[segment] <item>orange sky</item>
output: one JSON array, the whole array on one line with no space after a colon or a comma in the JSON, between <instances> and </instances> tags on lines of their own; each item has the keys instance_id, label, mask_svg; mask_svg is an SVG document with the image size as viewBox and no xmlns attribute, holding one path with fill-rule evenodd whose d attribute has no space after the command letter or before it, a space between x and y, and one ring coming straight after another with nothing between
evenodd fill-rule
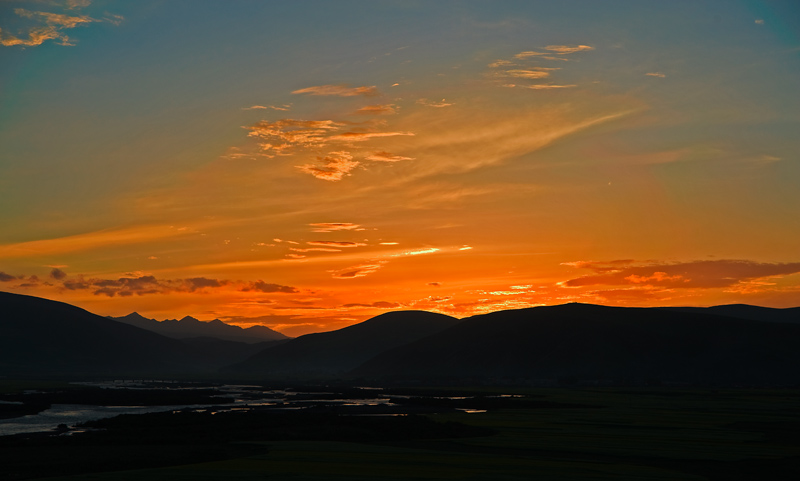
<instances>
[{"instance_id":1,"label":"orange sky","mask_svg":"<svg viewBox=\"0 0 800 481\"><path fill-rule=\"evenodd\" d=\"M796 5L724 2L683 5L577 2L560 6L528 3L371 4L352 2L359 14L347 15L328 2L312 2L313 9L275 3L214 5L187 12L188 4L108 2L101 7L87 2L4 2L0 38L2 116L0 133L0 289L70 302L98 314L120 316L134 311L158 319L192 316L243 325L263 324L290 335L340 328L392 309L425 309L461 317L496 310L575 301L627 306L751 304L779 307L800 306L800 160L798 156L799 68Z\"/></svg>"}]
</instances>

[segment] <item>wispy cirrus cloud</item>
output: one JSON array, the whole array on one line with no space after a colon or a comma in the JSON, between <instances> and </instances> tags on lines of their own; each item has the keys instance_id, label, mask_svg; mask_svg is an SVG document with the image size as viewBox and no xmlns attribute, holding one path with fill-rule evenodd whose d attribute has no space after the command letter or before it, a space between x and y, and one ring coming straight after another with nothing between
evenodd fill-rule
<instances>
[{"instance_id":1,"label":"wispy cirrus cloud","mask_svg":"<svg viewBox=\"0 0 800 481\"><path fill-rule=\"evenodd\" d=\"M416 101L417 104L425 106L437 108L441 108L448 107L454 105L454 103L445 101L447 99L443 99L440 101L432 101L425 98L421 98Z\"/></svg>"},{"instance_id":2,"label":"wispy cirrus cloud","mask_svg":"<svg viewBox=\"0 0 800 481\"><path fill-rule=\"evenodd\" d=\"M564 56L580 52L594 50L594 47L583 45L549 45L540 51L532 50L519 52L510 59L502 59L494 61L488 65L492 70L489 75L501 79L510 78L533 81L550 78L554 71L561 70L561 67L544 67L536 64L542 61L551 61L555 60L562 61L567 60ZM505 83L500 84L504 87L517 87L535 90L549 90L575 87L575 84L540 84L536 83L530 84Z\"/></svg>"},{"instance_id":3,"label":"wispy cirrus cloud","mask_svg":"<svg viewBox=\"0 0 800 481\"><path fill-rule=\"evenodd\" d=\"M534 68L532 69L512 69L504 71L503 75L507 77L519 78L528 79L537 79L546 78L550 76L550 71L555 69L546 69Z\"/></svg>"},{"instance_id":4,"label":"wispy cirrus cloud","mask_svg":"<svg viewBox=\"0 0 800 481\"><path fill-rule=\"evenodd\" d=\"M544 49L550 51L563 55L570 54L578 52L594 50L594 47L583 45L567 46L569 45L551 45L544 47Z\"/></svg>"},{"instance_id":5,"label":"wispy cirrus cloud","mask_svg":"<svg viewBox=\"0 0 800 481\"><path fill-rule=\"evenodd\" d=\"M96 22L105 22L117 25L124 19L120 15L107 14L105 18L99 19L91 17L87 15L59 13L40 11L33 11L22 8L17 8L13 11L18 17L30 20L30 24L15 34L9 33L0 28L0 45L29 47L41 45L47 41L52 40L63 46L74 46L75 44L65 31ZM74 10L89 6L89 1L75 0L67 3L64 7L69 10Z\"/></svg>"},{"instance_id":6,"label":"wispy cirrus cloud","mask_svg":"<svg viewBox=\"0 0 800 481\"><path fill-rule=\"evenodd\" d=\"M44 256L121 245L127 245L195 234L195 228L169 226L165 225L155 225L153 226L141 226L117 229L111 229L52 239L37 240L12 244L0 245L0 258L13 258L31 256Z\"/></svg>"},{"instance_id":7,"label":"wispy cirrus cloud","mask_svg":"<svg viewBox=\"0 0 800 481\"><path fill-rule=\"evenodd\" d=\"M328 271L332 276L333 278L340 279L350 279L367 276L376 272L387 262L385 261L374 261L376 262L365 263L337 270Z\"/></svg>"},{"instance_id":8,"label":"wispy cirrus cloud","mask_svg":"<svg viewBox=\"0 0 800 481\"><path fill-rule=\"evenodd\" d=\"M536 90L540 90L559 89L576 87L576 84L565 85L551 84L535 84L531 85L522 86L520 87L524 88Z\"/></svg>"},{"instance_id":9,"label":"wispy cirrus cloud","mask_svg":"<svg viewBox=\"0 0 800 481\"><path fill-rule=\"evenodd\" d=\"M258 139L261 150L269 155L291 155L300 149L318 149L330 146L347 147L359 142L382 138L402 136L414 136L414 132L400 131L382 131L375 128L366 128L343 130L347 123L330 120L312 120L283 119L275 121L261 121L245 127L250 131L247 136ZM318 169L301 165L301 170L325 180L338 180L358 165L349 152L329 152L330 158L317 158L325 163L325 167ZM350 158L345 162L346 155Z\"/></svg>"},{"instance_id":10,"label":"wispy cirrus cloud","mask_svg":"<svg viewBox=\"0 0 800 481\"><path fill-rule=\"evenodd\" d=\"M416 134L412 132L344 132L344 133L331 136L328 140L335 141L361 142L377 138L404 136L413 136Z\"/></svg>"},{"instance_id":11,"label":"wispy cirrus cloud","mask_svg":"<svg viewBox=\"0 0 800 481\"><path fill-rule=\"evenodd\" d=\"M320 246L326 246L346 248L349 248L365 246L368 244L358 242L342 241L309 241L305 243L309 245Z\"/></svg>"},{"instance_id":12,"label":"wispy cirrus cloud","mask_svg":"<svg viewBox=\"0 0 800 481\"><path fill-rule=\"evenodd\" d=\"M319 86L314 86L292 91L292 94L307 94L317 96L338 96L342 97L363 96L376 96L380 94L376 86L371 86L349 87L346 85L321 85Z\"/></svg>"},{"instance_id":13,"label":"wispy cirrus cloud","mask_svg":"<svg viewBox=\"0 0 800 481\"><path fill-rule=\"evenodd\" d=\"M377 104L375 105L369 105L358 109L355 113L361 115L388 115L397 113L397 105L393 104Z\"/></svg>"},{"instance_id":14,"label":"wispy cirrus cloud","mask_svg":"<svg viewBox=\"0 0 800 481\"><path fill-rule=\"evenodd\" d=\"M364 230L359 224L349 223L311 223L307 225L313 227L312 232L323 233L338 231L359 230Z\"/></svg>"},{"instance_id":15,"label":"wispy cirrus cloud","mask_svg":"<svg viewBox=\"0 0 800 481\"><path fill-rule=\"evenodd\" d=\"M649 72L644 75L652 77L665 78L666 76L666 75L660 72Z\"/></svg>"},{"instance_id":16,"label":"wispy cirrus cloud","mask_svg":"<svg viewBox=\"0 0 800 481\"><path fill-rule=\"evenodd\" d=\"M270 106L256 105L242 108L242 110L265 110L269 109L279 111L289 111L291 107L291 104L286 104L281 106L268 105Z\"/></svg>"},{"instance_id":17,"label":"wispy cirrus cloud","mask_svg":"<svg viewBox=\"0 0 800 481\"><path fill-rule=\"evenodd\" d=\"M297 252L341 252L341 249L330 248L322 247L317 247L313 248L289 248L290 251Z\"/></svg>"},{"instance_id":18,"label":"wispy cirrus cloud","mask_svg":"<svg viewBox=\"0 0 800 481\"><path fill-rule=\"evenodd\" d=\"M415 160L411 157L406 157L394 154L384 151L378 151L371 154L365 157L366 160L382 162L395 162L407 160Z\"/></svg>"}]
</instances>

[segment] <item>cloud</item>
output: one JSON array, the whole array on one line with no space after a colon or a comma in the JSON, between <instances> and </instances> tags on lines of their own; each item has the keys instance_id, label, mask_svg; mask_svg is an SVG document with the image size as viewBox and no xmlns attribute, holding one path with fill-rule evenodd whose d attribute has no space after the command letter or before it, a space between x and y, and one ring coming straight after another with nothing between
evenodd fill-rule
<instances>
[{"instance_id":1,"label":"cloud","mask_svg":"<svg viewBox=\"0 0 800 481\"><path fill-rule=\"evenodd\" d=\"M499 79L512 78L526 80L539 80L551 77L552 72L562 69L558 67L543 67L531 64L540 63L541 60L567 60L566 58L552 56L551 51L561 55L565 55L580 51L593 50L593 47L582 45L575 46L551 45L544 48L551 52L523 51L513 56L513 60L498 60L488 65L492 68L500 70L493 70L488 75ZM500 85L504 87L518 87L539 90L557 89L573 87L577 85L553 84L521 85L506 82Z\"/></svg>"},{"instance_id":2,"label":"cloud","mask_svg":"<svg viewBox=\"0 0 800 481\"><path fill-rule=\"evenodd\" d=\"M99 20L97 20L85 15L79 16L73 16L39 11L35 12L19 8L13 10L18 16L34 19L38 17L46 23L52 25L68 29L74 28L81 24L95 22Z\"/></svg>"},{"instance_id":3,"label":"cloud","mask_svg":"<svg viewBox=\"0 0 800 481\"><path fill-rule=\"evenodd\" d=\"M397 106L394 104L377 104L375 105L369 105L359 109L354 113L362 115L378 115L397 114Z\"/></svg>"},{"instance_id":4,"label":"cloud","mask_svg":"<svg viewBox=\"0 0 800 481\"><path fill-rule=\"evenodd\" d=\"M274 142L278 141L282 144L264 143L260 144L263 150L267 151L271 150L280 153L292 147L298 146L311 147L323 147L327 142L331 131L337 130L345 124L329 120L312 120L282 119L274 122L262 121L243 127L249 130L248 136Z\"/></svg>"},{"instance_id":5,"label":"cloud","mask_svg":"<svg viewBox=\"0 0 800 481\"><path fill-rule=\"evenodd\" d=\"M424 98L417 100L416 104L437 108L441 108L451 106L455 103L449 103L443 98L440 102L430 101Z\"/></svg>"},{"instance_id":6,"label":"cloud","mask_svg":"<svg viewBox=\"0 0 800 481\"><path fill-rule=\"evenodd\" d=\"M373 138L391 137L398 136L414 136L414 132L344 132L344 133L335 135L330 137L329 140L338 141L355 141L359 142L369 140Z\"/></svg>"},{"instance_id":7,"label":"cloud","mask_svg":"<svg viewBox=\"0 0 800 481\"><path fill-rule=\"evenodd\" d=\"M365 158L366 160L382 162L395 162L407 160L414 160L414 158L397 155L384 151L377 151L379 152L374 152Z\"/></svg>"},{"instance_id":8,"label":"cloud","mask_svg":"<svg viewBox=\"0 0 800 481\"><path fill-rule=\"evenodd\" d=\"M339 249L327 248L319 247L321 248L292 248L288 249L291 251L298 252L317 252L315 251L322 252L341 252L341 250Z\"/></svg>"},{"instance_id":9,"label":"cloud","mask_svg":"<svg viewBox=\"0 0 800 481\"><path fill-rule=\"evenodd\" d=\"M133 275L115 279L87 278L79 276L63 281L61 286L65 289L74 291L83 290L92 290L95 295L104 295L110 297L119 296L126 297L134 295L167 294L179 292L189 293L202 292L208 288L220 288L232 283L233 281L200 277L181 279L159 279L151 275Z\"/></svg>"},{"instance_id":10,"label":"cloud","mask_svg":"<svg viewBox=\"0 0 800 481\"><path fill-rule=\"evenodd\" d=\"M514 69L510 70L506 70L504 73L504 76L511 77L529 79L537 79L546 78L550 76L549 72L545 70L535 69Z\"/></svg>"},{"instance_id":11,"label":"cloud","mask_svg":"<svg viewBox=\"0 0 800 481\"><path fill-rule=\"evenodd\" d=\"M366 246L367 244L357 242L339 241L308 241L307 244L309 245L324 246L329 246L347 248Z\"/></svg>"},{"instance_id":12,"label":"cloud","mask_svg":"<svg viewBox=\"0 0 800 481\"><path fill-rule=\"evenodd\" d=\"M512 66L517 65L513 62L508 60L498 60L494 62L487 65L490 67L493 68Z\"/></svg>"},{"instance_id":13,"label":"cloud","mask_svg":"<svg viewBox=\"0 0 800 481\"><path fill-rule=\"evenodd\" d=\"M190 292L194 292L194 291L208 287L220 287L223 285L227 284L227 281L222 281L215 279L210 279L202 277L194 278L185 279L184 281L186 285Z\"/></svg>"},{"instance_id":14,"label":"cloud","mask_svg":"<svg viewBox=\"0 0 800 481\"><path fill-rule=\"evenodd\" d=\"M342 279L349 279L366 276L375 272L381 268L387 261L376 261L378 262L362 264L338 270L329 271L332 275L333 278Z\"/></svg>"},{"instance_id":15,"label":"cloud","mask_svg":"<svg viewBox=\"0 0 800 481\"><path fill-rule=\"evenodd\" d=\"M578 86L574 84L568 85L546 84L533 84L535 85L520 86L520 87L529 89L538 90L558 89L575 87Z\"/></svg>"},{"instance_id":16,"label":"cloud","mask_svg":"<svg viewBox=\"0 0 800 481\"><path fill-rule=\"evenodd\" d=\"M8 282L19 279L18 278L18 277L8 274L2 271L0 271L0 282Z\"/></svg>"},{"instance_id":17,"label":"cloud","mask_svg":"<svg viewBox=\"0 0 800 481\"><path fill-rule=\"evenodd\" d=\"M437 282L430 282L426 285L436 287L440 287L441 285L441 283Z\"/></svg>"},{"instance_id":18,"label":"cloud","mask_svg":"<svg viewBox=\"0 0 800 481\"><path fill-rule=\"evenodd\" d=\"M123 20L122 16L110 14L108 18L97 19L84 15L69 15L65 14L39 11L32 11L17 7L14 12L17 16L31 20L35 23L22 33L22 37L5 32L0 28L0 44L7 46L38 46L49 40L58 41L59 45L74 46L71 40L63 31L94 22L107 22L117 25ZM67 9L73 9L88 6L90 2L86 1L77 0L67 2Z\"/></svg>"},{"instance_id":19,"label":"cloud","mask_svg":"<svg viewBox=\"0 0 800 481\"><path fill-rule=\"evenodd\" d=\"M309 226L313 227L312 232L323 233L331 232L335 231L352 230L361 230L361 225L352 223L310 223Z\"/></svg>"},{"instance_id":20,"label":"cloud","mask_svg":"<svg viewBox=\"0 0 800 481\"><path fill-rule=\"evenodd\" d=\"M379 301L368 304L358 303L351 303L342 305L343 308L348 308L361 307L370 308L393 309L402 307L402 304L396 302Z\"/></svg>"},{"instance_id":21,"label":"cloud","mask_svg":"<svg viewBox=\"0 0 800 481\"><path fill-rule=\"evenodd\" d=\"M766 22L762 19L756 19L755 22L755 24L762 25Z\"/></svg>"},{"instance_id":22,"label":"cloud","mask_svg":"<svg viewBox=\"0 0 800 481\"><path fill-rule=\"evenodd\" d=\"M395 254L391 257L412 256L434 253L441 250L438 248L426 248L424 249L420 249L405 251L398 254Z\"/></svg>"},{"instance_id":23,"label":"cloud","mask_svg":"<svg viewBox=\"0 0 800 481\"><path fill-rule=\"evenodd\" d=\"M270 109L280 111L289 111L291 106L290 104L287 104L282 106L277 106L269 105L271 106L254 105L250 107L247 107L241 109L243 110L249 110Z\"/></svg>"},{"instance_id":24,"label":"cloud","mask_svg":"<svg viewBox=\"0 0 800 481\"><path fill-rule=\"evenodd\" d=\"M341 151L337 152L329 152L328 156L316 158L324 165L306 164L295 167L306 173L310 174L319 179L329 181L340 181L359 165L359 161L354 161L352 155L348 152Z\"/></svg>"},{"instance_id":25,"label":"cloud","mask_svg":"<svg viewBox=\"0 0 800 481\"><path fill-rule=\"evenodd\" d=\"M342 97L361 96L374 96L379 95L378 89L374 86L364 86L352 88L348 87L345 85L320 85L292 91L292 94L307 94L317 96L338 96Z\"/></svg>"},{"instance_id":26,"label":"cloud","mask_svg":"<svg viewBox=\"0 0 800 481\"><path fill-rule=\"evenodd\" d=\"M248 137L259 139L259 145L263 152L276 155L290 155L298 148L314 149L322 148L332 143L347 144L366 141L376 138L403 136L414 136L414 132L349 131L339 132L346 123L329 120L312 120L283 119L272 122L264 120L243 128L250 130ZM341 172L343 176L350 171L355 165L344 163L340 159L333 163L340 163L339 167L323 168L321 173L326 180L339 180L342 176L337 174L331 176L323 172ZM313 169L308 169L300 168L309 173L318 172ZM331 154L337 154L350 155L346 152L331 152ZM350 165L350 169L342 169L346 165Z\"/></svg>"},{"instance_id":27,"label":"cloud","mask_svg":"<svg viewBox=\"0 0 800 481\"><path fill-rule=\"evenodd\" d=\"M12 244L0 245L0 258L13 258L31 256L43 256L78 251L95 249L112 246L127 245L190 235L195 233L194 229L164 225L155 225L151 226L141 226L118 229L110 229L54 239L38 240Z\"/></svg>"},{"instance_id":28,"label":"cloud","mask_svg":"<svg viewBox=\"0 0 800 481\"><path fill-rule=\"evenodd\" d=\"M598 285L629 286L643 285L673 288L724 288L758 279L800 273L800 262L788 263L762 263L746 260L710 260L685 262L632 264L630 260L609 263L589 262L570 263L575 267L592 269L597 273L572 279L561 284L567 287L578 287Z\"/></svg>"},{"instance_id":29,"label":"cloud","mask_svg":"<svg viewBox=\"0 0 800 481\"><path fill-rule=\"evenodd\" d=\"M650 72L645 74L647 76L662 78L665 78L666 76L666 75L660 72Z\"/></svg>"},{"instance_id":30,"label":"cloud","mask_svg":"<svg viewBox=\"0 0 800 481\"><path fill-rule=\"evenodd\" d=\"M50 277L57 280L61 280L65 278L67 275L65 272L58 268L53 268L50 274Z\"/></svg>"},{"instance_id":31,"label":"cloud","mask_svg":"<svg viewBox=\"0 0 800 481\"><path fill-rule=\"evenodd\" d=\"M267 283L263 281L259 280L260 281L253 282L242 288L241 291L247 292L250 291L257 291L265 293L297 293L300 291L294 287L281 285L277 284Z\"/></svg>"},{"instance_id":32,"label":"cloud","mask_svg":"<svg viewBox=\"0 0 800 481\"><path fill-rule=\"evenodd\" d=\"M589 46L585 45L569 46L563 45L552 45L545 47L545 51L546 50L552 51L562 55L571 54L577 52L594 50L594 47Z\"/></svg>"}]
</instances>

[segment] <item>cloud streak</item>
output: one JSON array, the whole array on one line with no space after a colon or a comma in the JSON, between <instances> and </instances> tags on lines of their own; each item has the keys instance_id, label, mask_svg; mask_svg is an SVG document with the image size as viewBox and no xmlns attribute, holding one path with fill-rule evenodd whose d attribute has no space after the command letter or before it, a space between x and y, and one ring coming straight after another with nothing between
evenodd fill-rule
<instances>
[{"instance_id":1,"label":"cloud streak","mask_svg":"<svg viewBox=\"0 0 800 481\"><path fill-rule=\"evenodd\" d=\"M365 96L370 97L380 95L376 86L364 86L351 88L346 85L321 85L319 86L314 86L292 91L292 94L306 94L314 96L337 96L342 97Z\"/></svg>"},{"instance_id":2,"label":"cloud streak","mask_svg":"<svg viewBox=\"0 0 800 481\"><path fill-rule=\"evenodd\" d=\"M375 105L369 105L356 110L355 114L362 115L388 115L397 113L397 106L394 104L377 104Z\"/></svg>"},{"instance_id":3,"label":"cloud streak","mask_svg":"<svg viewBox=\"0 0 800 481\"><path fill-rule=\"evenodd\" d=\"M175 226L155 225L116 229L111 229L53 239L31 241L13 244L0 245L0 258L12 258L32 256L46 256L113 246L136 244L171 238L186 236L194 233L194 229L182 228L176 228Z\"/></svg>"},{"instance_id":4,"label":"cloud streak","mask_svg":"<svg viewBox=\"0 0 800 481\"><path fill-rule=\"evenodd\" d=\"M338 231L363 230L359 224L349 223L311 223L307 225L313 227L312 232L323 233Z\"/></svg>"}]
</instances>

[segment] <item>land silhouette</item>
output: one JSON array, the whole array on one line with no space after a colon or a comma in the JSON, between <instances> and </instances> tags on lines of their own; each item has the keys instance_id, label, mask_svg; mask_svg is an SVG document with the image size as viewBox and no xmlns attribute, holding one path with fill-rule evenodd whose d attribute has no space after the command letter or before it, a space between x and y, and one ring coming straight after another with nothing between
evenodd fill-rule
<instances>
[{"instance_id":1,"label":"land silhouette","mask_svg":"<svg viewBox=\"0 0 800 481\"><path fill-rule=\"evenodd\" d=\"M298 479L321 480L424 479L707 479L711 480L796 479L800 476L800 445L797 441L800 375L800 309L776 309L739 305L698 308L622 308L575 304L502 311L461 319L423 311L393 311L336 331L259 342L273 331L233 329L191 318L158 322L135 315L109 319L62 302L0 292L0 423L45 413L53 406L153 406L162 412L125 415L59 427L52 431L0 436L0 451L4 458L0 479L19 480L68 476L72 479ZM64 381L131 378L184 380L123 382L112 389L102 383L72 385ZM246 342L234 340L245 331Z\"/></svg>"},{"instance_id":2,"label":"land silhouette","mask_svg":"<svg viewBox=\"0 0 800 481\"><path fill-rule=\"evenodd\" d=\"M393 311L336 331L309 334L290 340L271 330L251 331L250 342L231 341L231 331L241 336L246 330L216 321L205 323L192 318L160 322L133 315L115 321L58 301L0 292L0 374L4 376L67 376L94 375L205 376L299 382L332 380L440 384L467 384L547 385L583 383L633 385L661 383L692 386L792 386L800 384L800 310L737 305L702 308L620 308L577 303L503 311L460 319L424 311ZM266 335L276 340L251 342ZM171 332L170 338L157 332Z\"/></svg>"}]
</instances>

